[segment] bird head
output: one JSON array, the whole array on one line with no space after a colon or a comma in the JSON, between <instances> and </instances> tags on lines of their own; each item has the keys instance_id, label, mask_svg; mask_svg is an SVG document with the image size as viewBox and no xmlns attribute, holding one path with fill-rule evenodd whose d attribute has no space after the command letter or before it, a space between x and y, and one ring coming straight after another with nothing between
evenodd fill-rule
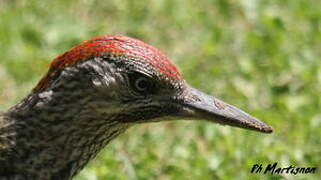
<instances>
[{"instance_id":1,"label":"bird head","mask_svg":"<svg viewBox=\"0 0 321 180\"><path fill-rule=\"evenodd\" d=\"M37 94L45 99L44 101L61 106L60 101L68 104L69 109L75 109L73 104L77 104L78 107L75 113L82 114L82 117L88 117L93 124L96 119L102 119L101 123L108 121L126 125L130 124L161 121L175 119L193 119L206 120L212 122L268 133L272 132L272 128L257 119L237 108L212 96L206 94L188 85L170 59L159 50L139 40L125 36L117 35L107 35L88 40L57 57L52 63L48 72L33 90ZM43 102L37 105L40 107ZM51 99L56 99L53 103Z\"/></svg>"}]
</instances>

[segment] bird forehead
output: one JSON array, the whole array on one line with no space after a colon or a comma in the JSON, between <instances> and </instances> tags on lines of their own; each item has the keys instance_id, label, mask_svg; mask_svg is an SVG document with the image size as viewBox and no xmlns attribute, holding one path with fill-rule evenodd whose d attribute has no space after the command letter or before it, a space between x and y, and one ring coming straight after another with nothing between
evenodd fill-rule
<instances>
[{"instance_id":1,"label":"bird forehead","mask_svg":"<svg viewBox=\"0 0 321 180\"><path fill-rule=\"evenodd\" d=\"M109 56L113 57L112 59L119 61L128 61L131 63L144 64L150 66L160 75L170 80L181 80L181 76L179 72L175 66L168 57L159 50L139 40L125 36L121 35L107 35L90 39L74 47L68 51L60 55L54 59L50 65L50 68L47 74L38 84L35 89L38 90L44 89L47 87L51 77L53 77L60 71L66 67L71 66L78 62L90 59L90 58L102 56Z\"/></svg>"}]
</instances>

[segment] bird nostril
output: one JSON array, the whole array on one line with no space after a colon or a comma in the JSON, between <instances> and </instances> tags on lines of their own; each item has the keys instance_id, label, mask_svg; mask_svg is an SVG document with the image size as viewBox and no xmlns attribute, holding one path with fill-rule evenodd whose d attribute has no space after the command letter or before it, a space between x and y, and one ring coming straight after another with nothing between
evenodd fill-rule
<instances>
[{"instance_id":1,"label":"bird nostril","mask_svg":"<svg viewBox=\"0 0 321 180\"><path fill-rule=\"evenodd\" d=\"M218 100L214 100L214 105L220 110L225 109L226 105Z\"/></svg>"}]
</instances>

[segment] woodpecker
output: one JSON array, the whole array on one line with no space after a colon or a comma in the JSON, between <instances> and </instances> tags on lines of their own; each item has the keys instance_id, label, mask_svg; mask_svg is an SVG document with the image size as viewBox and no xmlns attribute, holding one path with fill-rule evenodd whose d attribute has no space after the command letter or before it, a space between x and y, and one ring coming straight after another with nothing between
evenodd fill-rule
<instances>
[{"instance_id":1,"label":"woodpecker","mask_svg":"<svg viewBox=\"0 0 321 180\"><path fill-rule=\"evenodd\" d=\"M165 121L179 119L196 119L243 128L265 133L271 133L273 128L241 110L214 97L206 94L188 85L170 59L159 50L139 40L121 35L106 35L88 40L60 55L53 60L48 71L30 93L18 103L5 112L0 114L0 179L17 180L15 179L54 180L58 179L65 180L72 179L96 154L112 140L131 126L142 123Z\"/></svg>"}]
</instances>

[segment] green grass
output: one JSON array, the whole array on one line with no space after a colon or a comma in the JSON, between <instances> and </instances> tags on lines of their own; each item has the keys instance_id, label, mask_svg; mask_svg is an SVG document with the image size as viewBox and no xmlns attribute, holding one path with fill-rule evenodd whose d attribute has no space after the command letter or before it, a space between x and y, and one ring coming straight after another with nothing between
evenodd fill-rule
<instances>
[{"instance_id":1,"label":"green grass","mask_svg":"<svg viewBox=\"0 0 321 180\"><path fill-rule=\"evenodd\" d=\"M46 71L51 60L56 56L82 41L91 37L108 34L124 34L138 38L162 50L178 65L186 80L192 85L210 94L214 95L247 111L274 127L275 133L268 135L203 122L181 121L141 125L132 128L111 144L77 176L76 180L113 179L230 179L319 179L321 175L320 167L321 161L321 26L321 0L242 0L238 1L224 0L138 0L127 1L69 0L44 1L28 0L1 0L0 5L0 109L5 110L16 103L28 93ZM250 174L251 166L256 163L266 164L278 162L283 166L293 165L300 166L318 166L316 175L292 175L278 176Z\"/></svg>"}]
</instances>

